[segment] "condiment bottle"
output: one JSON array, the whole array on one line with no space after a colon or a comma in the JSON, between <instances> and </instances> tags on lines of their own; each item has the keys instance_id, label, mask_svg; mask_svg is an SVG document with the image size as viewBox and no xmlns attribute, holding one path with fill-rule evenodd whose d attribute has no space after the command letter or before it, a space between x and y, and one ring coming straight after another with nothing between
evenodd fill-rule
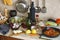
<instances>
[{"instance_id":1,"label":"condiment bottle","mask_svg":"<svg viewBox=\"0 0 60 40\"><path fill-rule=\"evenodd\" d=\"M31 22L29 18L27 18L26 21L26 25L28 29L31 29Z\"/></svg>"},{"instance_id":2,"label":"condiment bottle","mask_svg":"<svg viewBox=\"0 0 60 40\"><path fill-rule=\"evenodd\" d=\"M31 17L30 13L28 13L28 17L26 19L26 25L28 29L31 29L31 24L30 15Z\"/></svg>"}]
</instances>

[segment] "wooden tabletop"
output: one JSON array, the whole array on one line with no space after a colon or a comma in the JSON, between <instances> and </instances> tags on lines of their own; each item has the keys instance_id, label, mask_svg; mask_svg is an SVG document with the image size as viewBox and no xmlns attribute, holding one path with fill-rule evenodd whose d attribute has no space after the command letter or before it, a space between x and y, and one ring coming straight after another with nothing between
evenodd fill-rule
<instances>
[{"instance_id":1,"label":"wooden tabletop","mask_svg":"<svg viewBox=\"0 0 60 40\"><path fill-rule=\"evenodd\" d=\"M0 40L22 40L24 39L19 39L6 36L4 36L0 35Z\"/></svg>"}]
</instances>

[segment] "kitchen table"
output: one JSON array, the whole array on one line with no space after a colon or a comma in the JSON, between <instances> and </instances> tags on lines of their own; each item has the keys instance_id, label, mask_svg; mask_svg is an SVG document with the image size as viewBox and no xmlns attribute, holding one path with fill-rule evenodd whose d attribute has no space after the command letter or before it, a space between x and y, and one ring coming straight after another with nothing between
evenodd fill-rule
<instances>
[{"instance_id":1,"label":"kitchen table","mask_svg":"<svg viewBox=\"0 0 60 40\"><path fill-rule=\"evenodd\" d=\"M16 38L21 38L25 40L40 40L40 38L39 39L40 36L32 36L27 35L23 33L24 34L21 34L17 36L16 35L10 36ZM60 40L60 34L58 37L54 38L50 38L43 36L41 36L43 39L44 38L54 40ZM54 27L60 29L60 25L59 27Z\"/></svg>"}]
</instances>

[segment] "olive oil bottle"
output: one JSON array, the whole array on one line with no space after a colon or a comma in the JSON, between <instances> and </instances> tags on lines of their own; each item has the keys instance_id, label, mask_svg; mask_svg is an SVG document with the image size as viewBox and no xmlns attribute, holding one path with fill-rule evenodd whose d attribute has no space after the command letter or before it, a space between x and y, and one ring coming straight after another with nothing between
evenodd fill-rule
<instances>
[{"instance_id":1,"label":"olive oil bottle","mask_svg":"<svg viewBox=\"0 0 60 40\"><path fill-rule=\"evenodd\" d=\"M28 17L26 19L26 23L27 29L31 29L31 22L30 17L30 13L28 13Z\"/></svg>"}]
</instances>

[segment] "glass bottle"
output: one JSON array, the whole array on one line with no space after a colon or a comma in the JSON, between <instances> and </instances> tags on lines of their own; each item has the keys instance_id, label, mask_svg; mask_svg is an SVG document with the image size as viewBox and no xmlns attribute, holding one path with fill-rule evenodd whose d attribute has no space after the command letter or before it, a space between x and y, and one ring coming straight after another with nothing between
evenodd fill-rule
<instances>
[{"instance_id":1,"label":"glass bottle","mask_svg":"<svg viewBox=\"0 0 60 40\"><path fill-rule=\"evenodd\" d=\"M35 22L35 11L34 2L31 2L30 14L30 17L31 23L34 22Z\"/></svg>"},{"instance_id":2,"label":"glass bottle","mask_svg":"<svg viewBox=\"0 0 60 40\"><path fill-rule=\"evenodd\" d=\"M26 19L26 23L27 29L31 29L31 22L30 17L30 13L28 13L28 17Z\"/></svg>"}]
</instances>

